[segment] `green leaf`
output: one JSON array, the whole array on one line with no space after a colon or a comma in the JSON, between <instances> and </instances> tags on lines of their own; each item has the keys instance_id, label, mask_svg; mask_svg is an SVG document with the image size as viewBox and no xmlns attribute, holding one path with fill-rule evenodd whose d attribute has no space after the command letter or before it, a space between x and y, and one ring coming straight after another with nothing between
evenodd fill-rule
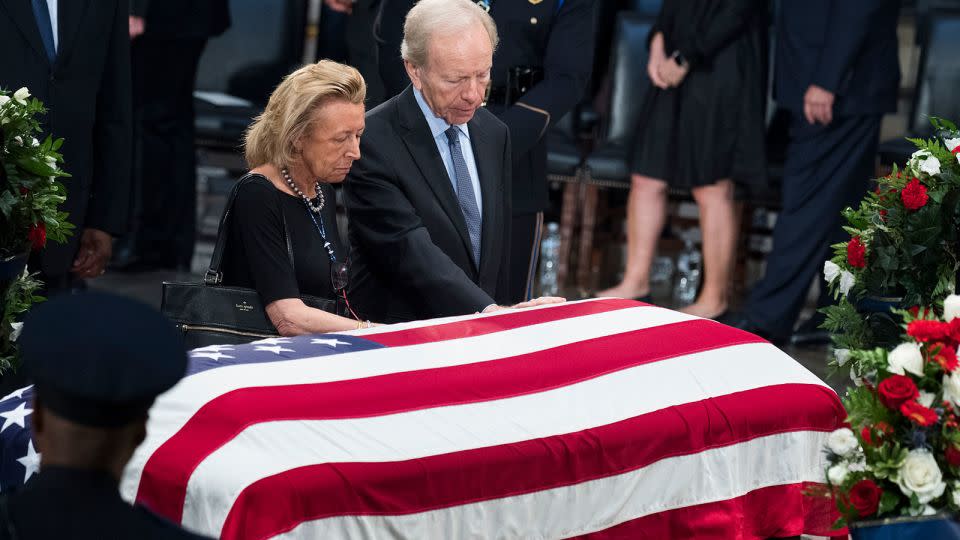
<instances>
[{"instance_id":1,"label":"green leaf","mask_svg":"<svg viewBox=\"0 0 960 540\"><path fill-rule=\"evenodd\" d=\"M884 490L880 500L877 515L881 516L894 510L900 504L900 497L894 493L888 490Z\"/></svg>"}]
</instances>

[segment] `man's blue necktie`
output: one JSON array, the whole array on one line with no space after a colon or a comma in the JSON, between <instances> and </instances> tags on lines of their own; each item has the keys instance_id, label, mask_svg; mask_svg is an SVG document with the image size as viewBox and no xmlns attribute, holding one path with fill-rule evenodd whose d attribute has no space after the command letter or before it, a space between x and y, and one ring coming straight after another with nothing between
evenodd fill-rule
<instances>
[{"instance_id":1,"label":"man's blue necktie","mask_svg":"<svg viewBox=\"0 0 960 540\"><path fill-rule=\"evenodd\" d=\"M464 216L472 246L474 262L479 269L481 245L481 229L482 221L470 174L460 146L459 131L457 127L451 126L445 133L447 137L454 167L459 205Z\"/></svg>"},{"instance_id":2,"label":"man's blue necktie","mask_svg":"<svg viewBox=\"0 0 960 540\"><path fill-rule=\"evenodd\" d=\"M47 54L48 59L51 65L55 62L56 56L56 50L53 35L50 14L46 0L32 0L32 7L40 35Z\"/></svg>"}]
</instances>

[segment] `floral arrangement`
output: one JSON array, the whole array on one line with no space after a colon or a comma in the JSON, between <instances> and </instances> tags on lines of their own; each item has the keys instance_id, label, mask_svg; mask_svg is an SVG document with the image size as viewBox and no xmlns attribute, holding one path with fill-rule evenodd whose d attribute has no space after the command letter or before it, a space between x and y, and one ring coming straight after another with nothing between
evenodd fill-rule
<instances>
[{"instance_id":1,"label":"floral arrangement","mask_svg":"<svg viewBox=\"0 0 960 540\"><path fill-rule=\"evenodd\" d=\"M902 342L890 351L881 348L849 350L837 356L839 366L850 365L857 385L849 390L843 401L847 411L849 428L838 429L828 436L827 457L830 465L826 472L827 482L842 517L837 525L870 518L930 515L940 511L960 511L960 373L957 350L960 339L960 296L950 294L943 303L945 314L941 319L929 308L900 311L906 332Z\"/></svg>"},{"instance_id":2,"label":"floral arrangement","mask_svg":"<svg viewBox=\"0 0 960 540\"><path fill-rule=\"evenodd\" d=\"M48 136L42 143L35 136L42 133L37 116L46 112L42 104L30 95L27 88L22 88L11 94L0 89L0 157L6 178L0 194L0 217L3 221L0 231L0 256L19 254L28 248L41 249L49 239L63 243L73 227L67 220L67 214L58 210L58 206L66 200L66 189L56 178L68 176L59 166L63 158L58 152L63 142L62 138L55 140Z\"/></svg>"},{"instance_id":3,"label":"floral arrangement","mask_svg":"<svg viewBox=\"0 0 960 540\"><path fill-rule=\"evenodd\" d=\"M850 240L833 246L834 256L824 264L824 276L838 303L823 310L827 316L825 327L832 334L836 347L843 349L868 348L879 344L894 345L900 334L900 323L889 316L889 307L932 306L938 313L942 308L939 301L953 290L958 264L957 244L960 225L960 132L952 122L937 118L932 118L936 136L932 140L910 139L918 148L903 169L894 168L892 173L876 180L876 189L865 197L858 208L847 208L843 214ZM863 307L864 300L882 298L887 304L873 314Z\"/></svg>"},{"instance_id":4,"label":"floral arrangement","mask_svg":"<svg viewBox=\"0 0 960 540\"><path fill-rule=\"evenodd\" d=\"M41 143L36 137L42 133L37 117L46 111L41 102L31 97L28 88L22 88L12 93L0 89L0 264L5 268L24 264L28 251L42 249L48 241L63 242L72 233L73 225L67 221L67 214L57 209L66 198L66 189L57 178L70 176L59 167L63 161L59 150L64 140L48 137ZM42 284L35 277L24 270L0 284L0 373L16 365L17 354L15 344L20 326L18 319L34 303L42 299L35 294Z\"/></svg>"}]
</instances>

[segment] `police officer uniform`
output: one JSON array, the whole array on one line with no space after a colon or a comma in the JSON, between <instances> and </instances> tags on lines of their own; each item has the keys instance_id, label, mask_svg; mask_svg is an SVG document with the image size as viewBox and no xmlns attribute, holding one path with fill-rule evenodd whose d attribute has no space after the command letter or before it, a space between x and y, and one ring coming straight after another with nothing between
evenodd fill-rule
<instances>
[{"instance_id":1,"label":"police officer uniform","mask_svg":"<svg viewBox=\"0 0 960 540\"><path fill-rule=\"evenodd\" d=\"M510 254L511 299L518 301L531 297L533 274L536 268L543 214L548 205L545 134L550 126L574 107L583 97L591 73L595 36L595 0L475 0L490 13L497 25L501 42L494 54L491 87L487 105L509 128L512 142L513 167L512 180L512 242ZM409 83L400 54L404 20L416 0L382 0L380 16L376 29L379 45L380 70L388 96L399 94Z\"/></svg>"},{"instance_id":2,"label":"police officer uniform","mask_svg":"<svg viewBox=\"0 0 960 540\"><path fill-rule=\"evenodd\" d=\"M19 341L24 368L35 386L36 405L42 409L33 413L52 414L72 424L97 429L121 428L135 422L144 422L149 408L157 395L173 386L185 374L186 355L178 332L159 312L139 302L103 293L85 293L77 295L61 295L35 307L26 319ZM30 479L21 490L8 497L0 497L0 540L49 539L195 539L200 537L187 532L139 507L133 507L121 499L118 490L118 479L103 469L46 465L41 456L41 472Z\"/></svg>"}]
</instances>

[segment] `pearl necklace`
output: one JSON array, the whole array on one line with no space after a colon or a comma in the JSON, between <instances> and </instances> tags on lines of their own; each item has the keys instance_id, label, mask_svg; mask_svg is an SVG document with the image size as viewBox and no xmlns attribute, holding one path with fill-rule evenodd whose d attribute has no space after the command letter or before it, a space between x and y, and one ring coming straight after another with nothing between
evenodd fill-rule
<instances>
[{"instance_id":1,"label":"pearl necklace","mask_svg":"<svg viewBox=\"0 0 960 540\"><path fill-rule=\"evenodd\" d=\"M288 169L285 166L280 172L288 186L299 196L300 196L309 209L315 214L319 214L324 207L325 202L325 198L318 179L315 185L316 192L319 198L319 204L314 205L308 197L297 187L289 173Z\"/></svg>"}]
</instances>

